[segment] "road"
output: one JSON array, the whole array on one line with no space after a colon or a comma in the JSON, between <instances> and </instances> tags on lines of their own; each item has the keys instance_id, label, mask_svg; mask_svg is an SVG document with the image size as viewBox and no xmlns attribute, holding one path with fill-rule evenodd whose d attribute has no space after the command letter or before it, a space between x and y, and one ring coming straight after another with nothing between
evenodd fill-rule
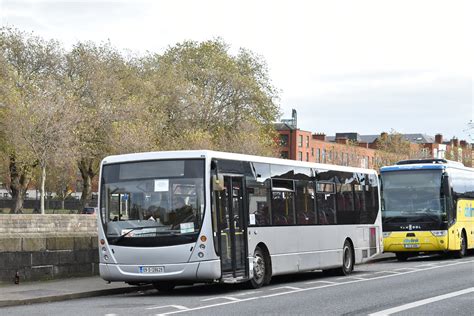
<instances>
[{"instance_id":1,"label":"road","mask_svg":"<svg viewBox=\"0 0 474 316\"><path fill-rule=\"evenodd\" d=\"M320 272L307 273L288 276L275 277L270 285L257 290L249 290L239 286L223 285L201 285L177 287L172 293L164 294L154 290L138 293L99 297L0 309L1 315L127 315L168 315L172 314L193 315L253 315L257 314L302 315L440 315L474 315L474 255L460 259L447 259L437 256L415 258L403 263L392 260L383 261L357 266L355 272L349 277L327 276Z\"/></svg>"}]
</instances>

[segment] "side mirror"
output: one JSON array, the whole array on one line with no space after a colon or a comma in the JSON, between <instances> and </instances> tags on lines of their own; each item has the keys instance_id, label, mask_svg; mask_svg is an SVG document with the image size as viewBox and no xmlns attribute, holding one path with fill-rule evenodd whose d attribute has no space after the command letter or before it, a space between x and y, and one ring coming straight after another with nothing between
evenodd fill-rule
<instances>
[{"instance_id":1,"label":"side mirror","mask_svg":"<svg viewBox=\"0 0 474 316\"><path fill-rule=\"evenodd\" d=\"M213 190L216 191L223 191L224 189L224 179L223 175L213 175L212 178L212 182Z\"/></svg>"}]
</instances>

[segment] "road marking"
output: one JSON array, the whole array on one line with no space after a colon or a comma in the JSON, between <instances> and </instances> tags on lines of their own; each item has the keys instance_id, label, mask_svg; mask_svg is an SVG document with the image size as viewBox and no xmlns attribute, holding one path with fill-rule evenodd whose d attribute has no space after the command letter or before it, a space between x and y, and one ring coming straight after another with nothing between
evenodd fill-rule
<instances>
[{"instance_id":1,"label":"road marking","mask_svg":"<svg viewBox=\"0 0 474 316\"><path fill-rule=\"evenodd\" d=\"M420 272L424 272L430 270L444 268L450 266L454 266L467 263L473 263L474 260L466 261L456 262L441 266L435 266L429 267L423 270L412 270L404 272L384 271L381 272L391 273L388 275L384 275L376 277L359 280L355 280L346 282L335 282L325 285L313 287L306 288L284 292L248 298L237 300L230 300L225 302L191 308L184 310L180 310L168 312L159 315L167 315L185 312L193 312L191 311L206 309L226 305L240 303L260 299L289 294L292 294L300 292L315 290L331 287L350 284L370 281L375 280L388 278L408 274ZM329 281L314 281L317 282L331 282Z\"/></svg>"},{"instance_id":2,"label":"road marking","mask_svg":"<svg viewBox=\"0 0 474 316\"><path fill-rule=\"evenodd\" d=\"M243 296L253 294L260 293L263 291L256 290L252 290L254 291L243 292L245 293L234 294L233 296Z\"/></svg>"},{"instance_id":3,"label":"road marking","mask_svg":"<svg viewBox=\"0 0 474 316\"><path fill-rule=\"evenodd\" d=\"M280 287L269 289L272 290L288 289L293 290L301 290L301 288L294 287L290 286L283 286L281 287Z\"/></svg>"},{"instance_id":4,"label":"road marking","mask_svg":"<svg viewBox=\"0 0 474 316\"><path fill-rule=\"evenodd\" d=\"M378 271L373 273L376 274L387 273L396 274L401 274L404 272L400 272L394 271L385 270L383 271ZM419 271L421 271L420 269Z\"/></svg>"},{"instance_id":5,"label":"road marking","mask_svg":"<svg viewBox=\"0 0 474 316\"><path fill-rule=\"evenodd\" d=\"M216 297L208 298L200 301L208 301L220 299L226 299L232 301L241 301L241 299L236 298L228 296L220 296Z\"/></svg>"},{"instance_id":6,"label":"road marking","mask_svg":"<svg viewBox=\"0 0 474 316\"><path fill-rule=\"evenodd\" d=\"M172 307L179 310L180 311L185 311L190 310L190 309L184 306L180 305L167 305L163 306L157 306L145 308L148 310L159 309L163 308Z\"/></svg>"},{"instance_id":7,"label":"road marking","mask_svg":"<svg viewBox=\"0 0 474 316\"><path fill-rule=\"evenodd\" d=\"M347 280L349 278L359 280L366 280L366 278L364 278L353 276L346 276L341 278L335 279L338 280Z\"/></svg>"},{"instance_id":8,"label":"road marking","mask_svg":"<svg viewBox=\"0 0 474 316\"><path fill-rule=\"evenodd\" d=\"M310 284L321 283L331 284L335 284L338 282L326 281L311 281L309 282L304 283L306 284Z\"/></svg>"},{"instance_id":9,"label":"road marking","mask_svg":"<svg viewBox=\"0 0 474 316\"><path fill-rule=\"evenodd\" d=\"M381 311L368 315L370 316L376 316L389 315L410 309L442 300L474 292L474 287L466 289L450 293L429 298L410 303L399 306Z\"/></svg>"}]
</instances>

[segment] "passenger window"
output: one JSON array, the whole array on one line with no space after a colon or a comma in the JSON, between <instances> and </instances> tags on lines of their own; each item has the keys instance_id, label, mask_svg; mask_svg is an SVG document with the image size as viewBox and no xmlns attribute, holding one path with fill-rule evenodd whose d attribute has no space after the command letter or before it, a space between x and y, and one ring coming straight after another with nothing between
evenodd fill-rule
<instances>
[{"instance_id":1,"label":"passenger window","mask_svg":"<svg viewBox=\"0 0 474 316\"><path fill-rule=\"evenodd\" d=\"M317 182L317 192L316 197L317 201L318 223L324 225L337 223L336 213L335 188L334 183L326 182Z\"/></svg>"},{"instance_id":2,"label":"passenger window","mask_svg":"<svg viewBox=\"0 0 474 316\"><path fill-rule=\"evenodd\" d=\"M296 216L297 224L299 225L316 224L316 219L314 206L315 200L315 194L313 184L313 182L303 181L295 181L296 189L296 199L295 197Z\"/></svg>"},{"instance_id":3,"label":"passenger window","mask_svg":"<svg viewBox=\"0 0 474 316\"><path fill-rule=\"evenodd\" d=\"M294 193L293 180L272 179L272 221L273 225L295 225L294 206Z\"/></svg>"},{"instance_id":4,"label":"passenger window","mask_svg":"<svg viewBox=\"0 0 474 316\"><path fill-rule=\"evenodd\" d=\"M248 199L249 221L249 225L254 226L263 226L270 225L270 216L268 198L268 188L266 184L260 182L247 180L247 195Z\"/></svg>"}]
</instances>

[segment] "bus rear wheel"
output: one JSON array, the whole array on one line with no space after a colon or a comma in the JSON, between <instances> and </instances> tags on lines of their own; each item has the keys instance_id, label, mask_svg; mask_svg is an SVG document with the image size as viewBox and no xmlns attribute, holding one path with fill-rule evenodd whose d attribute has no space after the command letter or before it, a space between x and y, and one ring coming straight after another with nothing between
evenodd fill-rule
<instances>
[{"instance_id":1,"label":"bus rear wheel","mask_svg":"<svg viewBox=\"0 0 474 316\"><path fill-rule=\"evenodd\" d=\"M259 288L263 285L265 281L266 271L266 267L265 256L263 252L260 247L256 247L254 254L253 265L253 276L249 281L248 283L249 287L254 289Z\"/></svg>"},{"instance_id":2,"label":"bus rear wheel","mask_svg":"<svg viewBox=\"0 0 474 316\"><path fill-rule=\"evenodd\" d=\"M343 264L341 268L340 269L340 274L343 275L348 275L352 273L354 268L355 259L354 255L354 251L351 243L347 240L346 240L344 244L343 251Z\"/></svg>"},{"instance_id":3,"label":"bus rear wheel","mask_svg":"<svg viewBox=\"0 0 474 316\"><path fill-rule=\"evenodd\" d=\"M351 243L347 240L346 240L343 247L343 256L342 267L338 268L323 270L324 273L330 276L338 276L342 275L342 276L351 274L353 272L355 261L354 251Z\"/></svg>"},{"instance_id":4,"label":"bus rear wheel","mask_svg":"<svg viewBox=\"0 0 474 316\"><path fill-rule=\"evenodd\" d=\"M153 283L153 287L160 292L168 292L172 291L175 287L176 285L174 282L170 281L160 281L162 282L157 282Z\"/></svg>"},{"instance_id":5,"label":"bus rear wheel","mask_svg":"<svg viewBox=\"0 0 474 316\"><path fill-rule=\"evenodd\" d=\"M462 231L461 235L460 246L460 250L455 251L454 253L454 257L458 258L462 258L466 255L467 249L467 240L466 236L465 231Z\"/></svg>"}]
</instances>

